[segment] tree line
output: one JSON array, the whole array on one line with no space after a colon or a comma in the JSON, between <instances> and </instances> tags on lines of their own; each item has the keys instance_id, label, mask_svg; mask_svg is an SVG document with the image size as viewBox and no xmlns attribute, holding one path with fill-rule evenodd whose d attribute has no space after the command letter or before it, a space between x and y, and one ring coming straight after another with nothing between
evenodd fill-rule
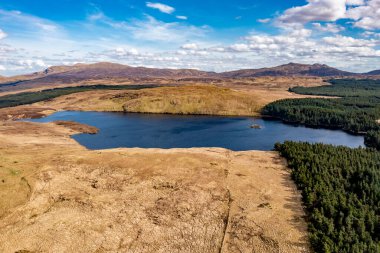
<instances>
[{"instance_id":1,"label":"tree line","mask_svg":"<svg viewBox=\"0 0 380 253\"><path fill-rule=\"evenodd\" d=\"M334 96L340 98L321 98L289 99L277 101L266 106L263 110L263 114L278 118L287 122L303 124L308 126L341 129L356 134L365 134L365 145L372 148L353 149L321 144L286 142L282 144L276 144L275 148L281 155L287 159L294 181L302 193L303 202L307 213L311 244L315 252L332 252L336 253L355 252L380 252L380 152L375 149L380 150L380 129L378 121L380 117L380 80L363 80L342 79L338 80L330 80L331 85L310 88L302 87L296 87L289 90L301 94L313 95Z\"/></svg>"},{"instance_id":2,"label":"tree line","mask_svg":"<svg viewBox=\"0 0 380 253\"><path fill-rule=\"evenodd\" d=\"M372 147L380 149L380 124L377 122L380 118L380 80L363 80L341 79L339 80L331 80L332 85L316 87L296 87L290 90L301 94L316 95L325 95L338 96L341 98L316 98L294 99L287 99L274 102L263 107L262 114L278 118L286 122L303 124L308 126L341 129L356 134L365 134L365 143L368 147Z\"/></svg>"},{"instance_id":3,"label":"tree line","mask_svg":"<svg viewBox=\"0 0 380 253\"><path fill-rule=\"evenodd\" d=\"M138 90L140 89L158 87L154 85L90 85L88 86L83 86L69 87L49 89L44 90L37 92L25 92L14 94L2 96L0 98L0 108L12 107L21 105L30 104L55 98L60 96L67 95L80 92L96 90Z\"/></svg>"},{"instance_id":4,"label":"tree line","mask_svg":"<svg viewBox=\"0 0 380 253\"><path fill-rule=\"evenodd\" d=\"M275 148L281 155L287 159L289 166L292 170L292 177L302 193L303 202L307 210L311 245L315 252L332 252L336 253L355 252L380 252L380 152L373 149L337 147L329 145L289 142L282 144L276 144Z\"/></svg>"}]
</instances>

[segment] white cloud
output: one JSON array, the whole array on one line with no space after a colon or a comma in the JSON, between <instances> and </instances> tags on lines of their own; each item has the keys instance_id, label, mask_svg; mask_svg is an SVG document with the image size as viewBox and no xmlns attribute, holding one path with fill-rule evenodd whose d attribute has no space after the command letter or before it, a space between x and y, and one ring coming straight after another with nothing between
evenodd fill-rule
<instances>
[{"instance_id":1,"label":"white cloud","mask_svg":"<svg viewBox=\"0 0 380 253\"><path fill-rule=\"evenodd\" d=\"M175 22L164 22L146 14L144 19L134 19L127 21L118 21L114 20L100 12L100 13L91 14L87 19L95 24L98 23L104 24L118 30L115 32L128 32L128 36L130 36L134 39L139 41L140 45L143 42L169 42L181 44L188 40L205 36L209 29L208 27L201 27Z\"/></svg>"},{"instance_id":2,"label":"white cloud","mask_svg":"<svg viewBox=\"0 0 380 253\"><path fill-rule=\"evenodd\" d=\"M354 19L353 26L368 30L373 30L380 29L380 0L307 0L307 4L303 6L299 6L288 9L281 15L277 19L280 25L281 23L290 24L305 24L309 22L322 21L328 21L326 22L336 21L342 19Z\"/></svg>"},{"instance_id":3,"label":"white cloud","mask_svg":"<svg viewBox=\"0 0 380 253\"><path fill-rule=\"evenodd\" d=\"M121 47L119 47L114 50L114 51L117 56L124 56L128 55L135 56L139 55L139 51L137 49L133 48L128 49Z\"/></svg>"},{"instance_id":4,"label":"white cloud","mask_svg":"<svg viewBox=\"0 0 380 253\"><path fill-rule=\"evenodd\" d=\"M40 27L41 29L49 32L53 32L57 30L58 29L57 26L51 24L37 23L36 22L36 26Z\"/></svg>"},{"instance_id":5,"label":"white cloud","mask_svg":"<svg viewBox=\"0 0 380 253\"><path fill-rule=\"evenodd\" d=\"M136 39L151 41L158 41L179 42L194 38L203 36L207 30L206 28L202 28L189 25L183 25L175 22L167 23L156 19L148 15L146 20L141 20L135 21L131 24L125 27L125 28L131 32Z\"/></svg>"},{"instance_id":6,"label":"white cloud","mask_svg":"<svg viewBox=\"0 0 380 253\"><path fill-rule=\"evenodd\" d=\"M356 27L365 29L369 30L373 30L380 29L380 0L369 0L363 5L351 8L347 10L347 18L349 18L355 20L354 25Z\"/></svg>"},{"instance_id":7,"label":"white cloud","mask_svg":"<svg viewBox=\"0 0 380 253\"><path fill-rule=\"evenodd\" d=\"M355 6L364 5L365 3L365 1L363 0L346 0L346 4L350 6Z\"/></svg>"},{"instance_id":8,"label":"white cloud","mask_svg":"<svg viewBox=\"0 0 380 253\"><path fill-rule=\"evenodd\" d=\"M168 5L160 3L147 2L146 5L147 7L159 10L160 12L168 14L172 14L175 10L176 9Z\"/></svg>"},{"instance_id":9,"label":"white cloud","mask_svg":"<svg viewBox=\"0 0 380 253\"><path fill-rule=\"evenodd\" d=\"M380 33L378 33L370 31L366 31L362 33L362 36L367 37L365 38L371 37L375 38L380 39Z\"/></svg>"},{"instance_id":10,"label":"white cloud","mask_svg":"<svg viewBox=\"0 0 380 253\"><path fill-rule=\"evenodd\" d=\"M145 66L167 68L194 68L215 71L222 71L243 68L253 68L277 65L288 62L313 63L324 63L347 70L366 71L380 65L379 34L375 31L364 31L357 36L350 37L324 33L340 33L344 28L331 20L341 17L341 10L336 3L342 0L331 1L323 0L310 0L307 5L293 8L272 21L280 21L282 29L277 34L253 33L229 43L213 41L210 27L194 26L184 22L165 22L147 15L140 19L116 20L107 16L99 10L88 17L88 21L75 25L92 33L82 33L90 38L77 39L67 47L61 47L63 43L56 43L60 37L63 27L53 22L16 11L7 12L5 17L0 14L0 25L9 35L6 41L13 46L0 43L0 65L6 68L5 73L31 72L53 65L109 61L136 66ZM368 6L373 6L374 0L363 2L351 0L344 3L344 17L350 14L352 24L359 27L365 21L365 17L374 17L374 9L368 10ZM327 5L331 13L327 14L322 10L312 11L310 4L315 8ZM42 43L41 38L47 39L54 36L55 42ZM262 19L257 22L268 23L273 19ZM24 40L12 39L17 36L25 36ZM15 28L13 33L4 23ZM0 29L0 38L4 38L4 32ZM184 19L173 15L173 18Z\"/></svg>"},{"instance_id":11,"label":"white cloud","mask_svg":"<svg viewBox=\"0 0 380 253\"><path fill-rule=\"evenodd\" d=\"M279 22L290 23L307 23L313 21L335 21L344 17L346 10L346 0L308 0L308 4L303 6L294 7L286 10L279 18Z\"/></svg>"},{"instance_id":12,"label":"white cloud","mask_svg":"<svg viewBox=\"0 0 380 253\"><path fill-rule=\"evenodd\" d=\"M7 38L7 35L1 28L0 31L0 40L5 38L6 36Z\"/></svg>"},{"instance_id":13,"label":"white cloud","mask_svg":"<svg viewBox=\"0 0 380 253\"><path fill-rule=\"evenodd\" d=\"M185 20L189 19L188 18L187 16L183 16L179 15L175 17L178 19Z\"/></svg>"},{"instance_id":14,"label":"white cloud","mask_svg":"<svg viewBox=\"0 0 380 253\"><path fill-rule=\"evenodd\" d=\"M315 29L322 32L337 33L338 33L345 30L346 29L342 26L333 23L329 23L322 25L324 24L318 23L314 23L312 24Z\"/></svg>"},{"instance_id":15,"label":"white cloud","mask_svg":"<svg viewBox=\"0 0 380 253\"><path fill-rule=\"evenodd\" d=\"M323 38L323 41L330 45L332 45L344 48L345 47L375 47L379 42L379 41L371 39L372 40L358 39L351 37L338 35L334 37L327 37Z\"/></svg>"},{"instance_id":16,"label":"white cloud","mask_svg":"<svg viewBox=\"0 0 380 253\"><path fill-rule=\"evenodd\" d=\"M40 33L51 32L47 35L50 36L54 33L54 35L61 31L59 26L53 22L49 20L23 13L19 11L9 11L0 9L0 21L6 23L10 24L14 29L16 28L23 32L27 31L30 33Z\"/></svg>"},{"instance_id":17,"label":"white cloud","mask_svg":"<svg viewBox=\"0 0 380 253\"><path fill-rule=\"evenodd\" d=\"M189 43L182 45L181 48L187 50L195 50L199 49L199 46L195 43Z\"/></svg>"},{"instance_id":18,"label":"white cloud","mask_svg":"<svg viewBox=\"0 0 380 253\"><path fill-rule=\"evenodd\" d=\"M258 19L257 21L260 23L268 23L272 20L269 18L265 18L267 19Z\"/></svg>"},{"instance_id":19,"label":"white cloud","mask_svg":"<svg viewBox=\"0 0 380 253\"><path fill-rule=\"evenodd\" d=\"M19 60L16 64L19 66L25 67L31 69L35 68L36 67L42 67L44 68L48 66L43 60L39 59L25 59L23 60Z\"/></svg>"}]
</instances>

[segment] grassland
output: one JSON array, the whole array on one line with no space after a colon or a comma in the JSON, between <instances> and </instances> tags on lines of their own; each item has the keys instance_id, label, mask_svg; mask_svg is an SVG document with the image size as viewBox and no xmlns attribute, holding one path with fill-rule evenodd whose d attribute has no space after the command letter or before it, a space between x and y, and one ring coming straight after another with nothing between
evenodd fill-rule
<instances>
[{"instance_id":1,"label":"grassland","mask_svg":"<svg viewBox=\"0 0 380 253\"><path fill-rule=\"evenodd\" d=\"M308 252L308 245L300 198L291 179L284 160L274 152L249 151L245 152L234 152L223 149L173 149L169 150L141 149L87 150L70 138L78 129L68 128L64 125L51 123L43 124L9 121L0 123L0 252L28 251L33 252L183 252L249 252Z\"/></svg>"},{"instance_id":2,"label":"grassland","mask_svg":"<svg viewBox=\"0 0 380 253\"><path fill-rule=\"evenodd\" d=\"M94 91L75 94L60 97L50 101L46 101L35 104L36 106L45 107L49 107L61 110L110 111L140 112L149 113L193 114L228 115L258 115L260 107L255 100L255 96L246 93L225 88L220 88L213 86L183 86L181 87L164 87L139 90L117 91Z\"/></svg>"},{"instance_id":3,"label":"grassland","mask_svg":"<svg viewBox=\"0 0 380 253\"><path fill-rule=\"evenodd\" d=\"M301 97L278 87L252 89L244 84L228 88L200 85L155 88L138 90L94 90L64 95L32 104L0 109L0 185L0 252L14 252L22 250L33 252L100 252L104 251L145 252L269 252L309 252L304 213L300 203L300 196L291 180L285 162L277 153L256 151L234 152L222 149L178 149L166 150L124 149L89 151L71 139L69 135L85 131L94 133L97 129L66 122L43 124L17 122L12 120L28 117L39 117L60 110L127 111L157 113L236 115L257 115L265 104L280 98Z\"/></svg>"},{"instance_id":4,"label":"grassland","mask_svg":"<svg viewBox=\"0 0 380 253\"><path fill-rule=\"evenodd\" d=\"M14 94L5 95L0 97L0 108L11 107L21 105L30 104L55 98L61 96L76 93L87 91L96 90L125 90L134 89L138 90L139 89L150 88L155 87L150 85L121 85L117 86L113 85L92 85L90 86L83 86L69 87L49 89L44 90L36 92L25 92Z\"/></svg>"},{"instance_id":5,"label":"grassland","mask_svg":"<svg viewBox=\"0 0 380 253\"><path fill-rule=\"evenodd\" d=\"M280 98L301 97L306 97L302 95L298 96L286 91L274 91L273 93L262 90L246 90L225 88L207 85L200 85L192 86L164 87L138 90L118 91L91 91L62 96L52 100L40 102L33 105L34 106L45 108L52 108L56 110L108 111L150 113L187 114L222 115L259 116L262 108L268 103Z\"/></svg>"}]
</instances>

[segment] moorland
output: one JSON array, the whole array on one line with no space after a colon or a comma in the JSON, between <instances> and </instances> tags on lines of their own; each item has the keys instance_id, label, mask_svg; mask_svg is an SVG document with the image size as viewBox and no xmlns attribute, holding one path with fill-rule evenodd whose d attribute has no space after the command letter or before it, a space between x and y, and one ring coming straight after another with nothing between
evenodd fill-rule
<instances>
[{"instance_id":1,"label":"moorland","mask_svg":"<svg viewBox=\"0 0 380 253\"><path fill-rule=\"evenodd\" d=\"M380 248L379 235L379 167L377 145L378 91L376 78L342 72L323 65L303 65L291 64L272 69L241 71L221 75L185 70L151 70L103 64L88 67L82 66L54 68L30 76L16 77L3 83L0 100L8 107L0 108L0 234L0 250L4 252L169 252L378 252ZM40 117L62 110L107 111L154 113L266 116L277 117L284 121L318 127L330 127L365 135L369 148L351 149L320 144L294 143L276 144L276 151L252 151L236 152L218 148L168 149L133 149L87 150L69 137L80 132L97 132L89 126L72 123L54 122L46 124L16 121L23 118ZM103 87L93 89L94 85L128 85L133 83L161 85L157 87ZM99 67L108 69L102 77Z\"/></svg>"}]
</instances>

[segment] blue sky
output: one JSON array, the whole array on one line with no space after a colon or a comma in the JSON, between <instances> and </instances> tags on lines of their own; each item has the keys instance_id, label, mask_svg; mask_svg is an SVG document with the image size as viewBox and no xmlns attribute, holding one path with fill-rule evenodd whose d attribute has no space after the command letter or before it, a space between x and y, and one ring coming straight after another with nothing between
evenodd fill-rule
<instances>
[{"instance_id":1,"label":"blue sky","mask_svg":"<svg viewBox=\"0 0 380 253\"><path fill-rule=\"evenodd\" d=\"M272 66L290 62L311 63L323 63L351 71L367 71L380 68L380 0L263 0L251 1L245 0L225 1L207 0L179 1L172 0L162 1L112 0L63 0L59 1L43 0L34 1L26 0L1 0L0 5L0 75L11 75L36 71L52 65L65 65L109 61L138 66L170 68L192 68L216 71Z\"/></svg>"}]
</instances>

